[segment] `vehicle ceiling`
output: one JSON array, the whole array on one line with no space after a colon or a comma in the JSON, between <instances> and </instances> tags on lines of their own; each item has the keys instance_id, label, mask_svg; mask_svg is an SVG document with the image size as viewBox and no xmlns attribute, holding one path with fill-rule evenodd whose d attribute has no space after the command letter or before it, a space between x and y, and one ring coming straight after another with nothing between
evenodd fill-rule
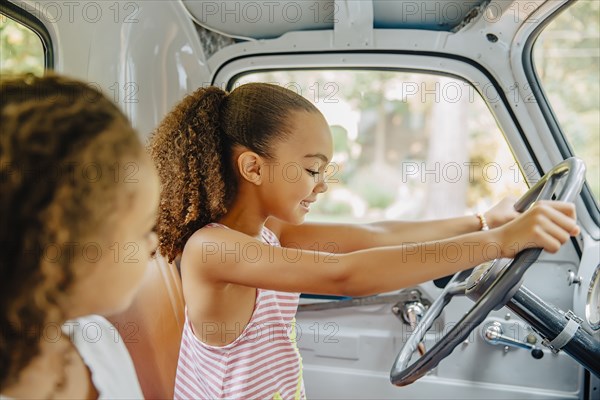
<instances>
[{"instance_id":1,"label":"vehicle ceiling","mask_svg":"<svg viewBox=\"0 0 600 400\"><path fill-rule=\"evenodd\" d=\"M457 31L466 22L478 15L478 10L485 7L491 0L407 0L362 0L336 1L332 0L268 1L253 1L239 2L192 0L181 0L197 23L205 28L222 34L255 39L272 39L292 31L319 30L334 29L334 21L341 15L348 15L340 8L348 6L350 2L361 2L360 6L368 7L372 3L373 29L415 29L439 31ZM512 1L506 1L509 5Z\"/></svg>"}]
</instances>

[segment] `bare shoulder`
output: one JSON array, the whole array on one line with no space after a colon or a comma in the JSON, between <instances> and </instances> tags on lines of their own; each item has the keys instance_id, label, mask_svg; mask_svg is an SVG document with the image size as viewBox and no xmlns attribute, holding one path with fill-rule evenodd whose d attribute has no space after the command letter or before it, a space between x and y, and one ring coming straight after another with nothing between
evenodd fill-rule
<instances>
[{"instance_id":1,"label":"bare shoulder","mask_svg":"<svg viewBox=\"0 0 600 400\"><path fill-rule=\"evenodd\" d=\"M236 268L236 262L239 258L243 244L254 239L232 229L216 227L206 227L195 232L186 243L182 256L181 263L182 281L184 296L186 302L188 317L202 340L212 345L221 346L229 343L223 341L225 336L218 335L213 331L204 333L205 322L210 322L211 326L232 327L229 331L234 331L233 327L248 323L253 311L256 294L256 288L235 284L226 272Z\"/></svg>"},{"instance_id":2,"label":"bare shoulder","mask_svg":"<svg viewBox=\"0 0 600 400\"><path fill-rule=\"evenodd\" d=\"M238 262L243 249L250 243L257 243L256 239L237 231L230 229L218 227L205 227L198 230L189 238L184 247L181 259L181 263L182 273L186 275L200 276L206 281L218 281L222 282L224 269L231 267Z\"/></svg>"},{"instance_id":3,"label":"bare shoulder","mask_svg":"<svg viewBox=\"0 0 600 400\"><path fill-rule=\"evenodd\" d=\"M186 253L192 255L204 252L208 248L213 246L218 243L227 242L234 240L239 240L241 236L245 236L242 234L234 230L218 227L203 227L192 234L186 243L183 251L182 258L185 257Z\"/></svg>"},{"instance_id":4,"label":"bare shoulder","mask_svg":"<svg viewBox=\"0 0 600 400\"><path fill-rule=\"evenodd\" d=\"M184 247L183 254L189 253L194 254L200 252L204 252L213 253L216 245L219 250L225 250L225 244L231 244L231 248L235 247L234 245L244 244L258 241L257 239L238 231L224 227L205 227L198 230L189 238Z\"/></svg>"}]
</instances>

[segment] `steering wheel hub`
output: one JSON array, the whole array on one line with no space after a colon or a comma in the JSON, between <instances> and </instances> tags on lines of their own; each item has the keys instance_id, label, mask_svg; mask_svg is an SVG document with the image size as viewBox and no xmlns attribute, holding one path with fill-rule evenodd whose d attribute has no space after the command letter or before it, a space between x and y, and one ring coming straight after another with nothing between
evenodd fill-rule
<instances>
[{"instance_id":1,"label":"steering wheel hub","mask_svg":"<svg viewBox=\"0 0 600 400\"><path fill-rule=\"evenodd\" d=\"M483 263L476 267L466 281L465 295L475 302L479 300L511 263L512 259L503 258L499 259L496 259ZM493 310L498 310L506 304L514 294L521 287L522 279L521 282L513 287L506 295L504 300L500 300L500 304Z\"/></svg>"}]
</instances>

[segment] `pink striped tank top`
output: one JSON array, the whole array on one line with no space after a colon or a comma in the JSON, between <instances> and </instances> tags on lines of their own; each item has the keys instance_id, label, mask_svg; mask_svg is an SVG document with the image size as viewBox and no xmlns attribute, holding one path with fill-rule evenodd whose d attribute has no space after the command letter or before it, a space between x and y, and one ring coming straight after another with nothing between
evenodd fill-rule
<instances>
[{"instance_id":1,"label":"pink striped tank top","mask_svg":"<svg viewBox=\"0 0 600 400\"><path fill-rule=\"evenodd\" d=\"M237 339L230 344L220 347L205 344L195 336L192 325L186 315L177 370L174 395L174 399L305 399L301 359L296 343L295 316L299 300L299 293L288 293L261 289L257 289L254 311L248 324ZM281 245L276 236L268 228L263 228L262 239L265 243L275 246ZM212 223L206 226L228 228L223 225Z\"/></svg>"}]
</instances>

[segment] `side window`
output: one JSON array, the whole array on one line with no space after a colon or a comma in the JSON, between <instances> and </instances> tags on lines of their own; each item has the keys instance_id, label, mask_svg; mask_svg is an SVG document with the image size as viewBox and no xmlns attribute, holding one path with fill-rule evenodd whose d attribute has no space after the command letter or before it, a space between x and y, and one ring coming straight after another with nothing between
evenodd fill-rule
<instances>
[{"instance_id":1,"label":"side window","mask_svg":"<svg viewBox=\"0 0 600 400\"><path fill-rule=\"evenodd\" d=\"M587 167L587 182L598 204L600 196L600 89L599 80L600 60L600 1L579 1L574 3L549 23L538 37L533 49L533 59L537 76L561 128L575 155L583 159Z\"/></svg>"},{"instance_id":2,"label":"side window","mask_svg":"<svg viewBox=\"0 0 600 400\"><path fill-rule=\"evenodd\" d=\"M329 122L334 140L334 158L327 177L329 189L312 208L308 219L314 221L339 221L368 222L384 219L412 220L451 217L484 210L507 195L519 196L527 190L527 185L493 117L478 93L467 82L431 74L389 71L331 70L295 70L258 73L243 76L236 84L257 81L278 84L301 94L313 102Z\"/></svg>"},{"instance_id":3,"label":"side window","mask_svg":"<svg viewBox=\"0 0 600 400\"><path fill-rule=\"evenodd\" d=\"M3 74L15 74L30 73L41 76L44 72L45 58L43 45L39 36L31 29L6 15L0 14L0 72Z\"/></svg>"}]
</instances>

